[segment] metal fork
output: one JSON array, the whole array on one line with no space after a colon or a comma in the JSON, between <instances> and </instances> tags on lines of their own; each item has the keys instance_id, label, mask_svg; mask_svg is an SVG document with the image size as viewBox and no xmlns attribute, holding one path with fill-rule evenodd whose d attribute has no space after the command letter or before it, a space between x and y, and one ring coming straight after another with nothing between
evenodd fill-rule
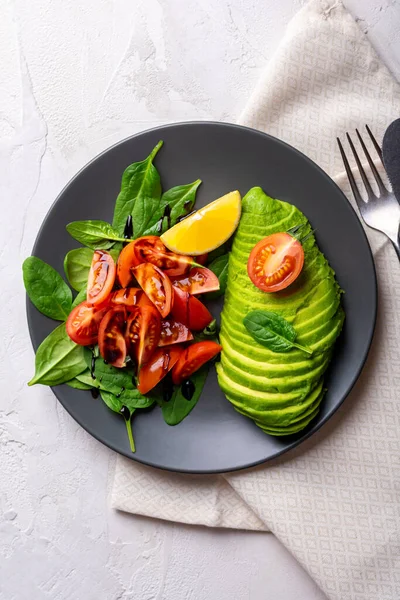
<instances>
[{"instance_id":1,"label":"metal fork","mask_svg":"<svg viewBox=\"0 0 400 600\"><path fill-rule=\"evenodd\" d=\"M393 193L386 188L357 128L356 133L376 182L379 190L379 197L374 193L360 160L349 133L345 133L349 143L364 185L367 193L367 200L365 201L361 196L339 137L337 140L351 188L356 202L364 222L370 227L384 233L391 241L400 260L399 226L400 224L400 205ZM379 145L367 124L366 129L370 137L380 159L383 165L382 151Z\"/></svg>"}]
</instances>

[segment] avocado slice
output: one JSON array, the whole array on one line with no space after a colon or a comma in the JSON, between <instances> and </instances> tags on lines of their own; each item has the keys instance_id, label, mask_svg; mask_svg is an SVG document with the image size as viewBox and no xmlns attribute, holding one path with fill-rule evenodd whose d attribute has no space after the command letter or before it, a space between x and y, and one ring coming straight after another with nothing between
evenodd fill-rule
<instances>
[{"instance_id":1,"label":"avocado slice","mask_svg":"<svg viewBox=\"0 0 400 600\"><path fill-rule=\"evenodd\" d=\"M323 378L332 356L334 344L343 326L344 314L340 301L342 292L326 259L320 251L306 217L292 204L268 197L260 187L254 187L247 193L242 202L242 216L234 238L229 262L227 286L221 320L220 340L222 347L221 358L217 366L218 381L227 398L238 412L253 420L266 434L280 436L296 433L308 425L317 414L324 395ZM285 231L302 223L302 236L310 234L303 244L305 259L302 272L293 284L280 292L266 294L254 286L247 274L247 262L251 251L255 244L272 233ZM310 355L298 349L277 353L256 342L243 325L243 318L254 309L275 311L292 323L296 331L298 343L310 347L314 353Z\"/></svg>"}]
</instances>

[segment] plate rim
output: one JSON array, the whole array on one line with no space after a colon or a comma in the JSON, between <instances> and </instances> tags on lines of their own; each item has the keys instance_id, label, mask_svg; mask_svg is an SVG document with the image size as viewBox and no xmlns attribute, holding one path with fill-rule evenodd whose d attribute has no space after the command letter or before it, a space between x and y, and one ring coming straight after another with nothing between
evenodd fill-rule
<instances>
[{"instance_id":1,"label":"plate rim","mask_svg":"<svg viewBox=\"0 0 400 600\"><path fill-rule=\"evenodd\" d=\"M36 235L31 254L34 255L43 230L51 213L68 188L83 172L100 158L117 147L133 139L149 133L169 129L191 126L218 126L222 128L243 130L269 139L287 148L304 159L315 169L320 173L328 184L336 188L344 200L348 210L356 219L358 229L365 241L372 268L373 280L373 317L367 333L368 340L359 365L341 398L335 405L324 417L302 436L271 455L248 464L222 469L195 469L173 468L161 465L139 458L135 454L122 451L111 442L106 442L94 432L81 423L65 404L59 394L59 386L51 386L52 391L60 403L70 416L90 435L105 446L121 455L141 464L167 472L197 475L209 475L241 471L265 464L265 465L301 445L318 431L324 427L342 405L351 392L361 374L367 360L375 333L378 309L378 286L375 261L369 241L358 214L344 193L332 178L315 162L305 154L290 144L270 134L251 127L225 121L199 120L191 120L165 124L149 128L128 136L118 141L97 154L80 168L75 174L63 187L49 207ZM36 349L33 340L33 331L32 318L29 310L31 303L26 293L26 312L29 334L36 355Z\"/></svg>"}]
</instances>

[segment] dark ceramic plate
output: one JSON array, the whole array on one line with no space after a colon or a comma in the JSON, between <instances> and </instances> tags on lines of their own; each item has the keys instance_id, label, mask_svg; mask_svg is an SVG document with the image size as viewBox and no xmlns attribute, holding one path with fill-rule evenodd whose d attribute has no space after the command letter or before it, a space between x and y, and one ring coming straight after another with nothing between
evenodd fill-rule
<instances>
[{"instance_id":1,"label":"dark ceramic plate","mask_svg":"<svg viewBox=\"0 0 400 600\"><path fill-rule=\"evenodd\" d=\"M61 193L51 208L39 233L32 252L62 273L64 254L76 245L65 230L65 225L72 220L89 219L111 220L123 170L130 163L144 158L161 138L165 144L156 159L164 189L201 178L203 182L198 192L197 206L201 206L233 189L238 189L244 195L252 186L261 186L269 195L296 204L306 215L315 229L318 243L330 262L345 293L343 300L346 316L344 330L338 342L326 380L328 390L318 417L301 435L279 438L267 436L252 422L235 411L219 388L214 368L210 373L200 401L189 416L179 426L171 427L165 424L160 410L156 409L136 416L132 422L137 451L134 455L130 452L124 421L88 392L75 390L65 385L54 388L54 393L73 418L98 440L129 458L164 469L196 473L212 473L240 469L261 463L286 451L308 437L326 422L343 401L358 377L367 355L373 335L376 314L377 292L374 265L369 246L358 218L345 197L332 180L311 160L283 142L255 130L228 124L208 122L196 122L164 126L134 136L114 146L96 158L76 175ZM35 348L54 327L54 323L39 313L28 301L27 308L30 333ZM212 310L217 317L222 304L215 303Z\"/></svg>"}]
</instances>

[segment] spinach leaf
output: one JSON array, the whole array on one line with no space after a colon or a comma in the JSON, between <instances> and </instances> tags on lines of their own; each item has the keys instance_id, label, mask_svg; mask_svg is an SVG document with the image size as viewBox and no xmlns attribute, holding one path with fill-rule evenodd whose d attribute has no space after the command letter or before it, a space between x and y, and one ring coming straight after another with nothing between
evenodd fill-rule
<instances>
[{"instance_id":1,"label":"spinach leaf","mask_svg":"<svg viewBox=\"0 0 400 600\"><path fill-rule=\"evenodd\" d=\"M83 244L83 245L93 249L110 249L117 241L124 242L125 240L109 223L99 220L87 220L85 221L77 221L69 223L66 227L69 234L76 240Z\"/></svg>"},{"instance_id":2,"label":"spinach leaf","mask_svg":"<svg viewBox=\"0 0 400 600\"><path fill-rule=\"evenodd\" d=\"M202 392L208 373L208 365L205 365L193 374L190 378L195 387L194 393L191 399L189 401L182 393L182 386L176 386L173 393L172 398L168 401L163 400L159 401L164 419L167 424L173 426L179 424L191 411L197 403Z\"/></svg>"},{"instance_id":3,"label":"spinach leaf","mask_svg":"<svg viewBox=\"0 0 400 600\"><path fill-rule=\"evenodd\" d=\"M132 416L136 409L134 408L130 408L123 404L118 397L111 393L100 389L100 395L105 404L113 411L123 416L125 423L129 441L131 452L135 454L135 445L133 436L131 420Z\"/></svg>"},{"instance_id":4,"label":"spinach leaf","mask_svg":"<svg viewBox=\"0 0 400 600\"><path fill-rule=\"evenodd\" d=\"M89 272L93 256L93 250L86 248L77 248L68 252L64 260L64 270L70 284L76 291L80 291L86 286Z\"/></svg>"},{"instance_id":5,"label":"spinach leaf","mask_svg":"<svg viewBox=\"0 0 400 600\"><path fill-rule=\"evenodd\" d=\"M217 258L223 255L228 253L229 248L230 244L227 243L229 242L225 242L225 243L218 247L214 250L208 253L207 263L206 265L208 268L211 263Z\"/></svg>"},{"instance_id":6,"label":"spinach leaf","mask_svg":"<svg viewBox=\"0 0 400 600\"><path fill-rule=\"evenodd\" d=\"M87 291L86 286L79 291L74 300L72 304L72 308L74 308L79 304L87 300Z\"/></svg>"},{"instance_id":7,"label":"spinach leaf","mask_svg":"<svg viewBox=\"0 0 400 600\"><path fill-rule=\"evenodd\" d=\"M207 293L206 295L206 299L211 300L219 297L225 293L226 288L227 284L228 272L229 258L229 254L223 254L212 261L207 267L218 277L220 285L220 289L216 291Z\"/></svg>"},{"instance_id":8,"label":"spinach leaf","mask_svg":"<svg viewBox=\"0 0 400 600\"><path fill-rule=\"evenodd\" d=\"M145 160L131 164L125 170L122 177L121 190L117 198L114 213L113 221L112 225L122 236L126 222L127 217L132 214L134 229L134 237L140 237L147 228L150 216L158 206L161 196L161 187L159 174L153 163L154 158L164 142L160 141Z\"/></svg>"},{"instance_id":9,"label":"spinach leaf","mask_svg":"<svg viewBox=\"0 0 400 600\"><path fill-rule=\"evenodd\" d=\"M150 398L141 395L136 386L133 376L133 371L128 368L117 368L105 363L103 359L100 357L96 359L94 373L100 389L116 395L123 405L132 408L148 408L154 404L154 400Z\"/></svg>"},{"instance_id":10,"label":"spinach leaf","mask_svg":"<svg viewBox=\"0 0 400 600\"><path fill-rule=\"evenodd\" d=\"M52 386L67 382L86 370L87 366L84 356L83 347L76 344L70 339L66 332L65 324L62 323L46 337L37 350L35 360L35 374L28 384L29 386L40 383L40 384Z\"/></svg>"},{"instance_id":11,"label":"spinach leaf","mask_svg":"<svg viewBox=\"0 0 400 600\"><path fill-rule=\"evenodd\" d=\"M38 310L45 315L53 319L62 321L66 320L71 310L72 302L72 292L58 272L49 265L37 257L31 256L26 259L23 264L23 279L26 291L31 301Z\"/></svg>"},{"instance_id":12,"label":"spinach leaf","mask_svg":"<svg viewBox=\"0 0 400 600\"><path fill-rule=\"evenodd\" d=\"M255 310L247 314L243 321L246 328L257 342L267 347L274 352L287 352L295 347L311 355L312 350L295 343L296 336L296 332L292 325L284 318L275 312L269 311Z\"/></svg>"},{"instance_id":13,"label":"spinach leaf","mask_svg":"<svg viewBox=\"0 0 400 600\"><path fill-rule=\"evenodd\" d=\"M93 388L93 386L88 384L81 381L76 377L66 382L65 383L69 386L75 389L84 390L89 390Z\"/></svg>"},{"instance_id":14,"label":"spinach leaf","mask_svg":"<svg viewBox=\"0 0 400 600\"><path fill-rule=\"evenodd\" d=\"M153 214L147 230L142 235L160 235L176 224L181 217L183 217L192 211L196 200L196 193L201 182L200 178L192 183L174 187L163 193L158 209ZM169 217L163 217L167 205L169 208Z\"/></svg>"},{"instance_id":15,"label":"spinach leaf","mask_svg":"<svg viewBox=\"0 0 400 600\"><path fill-rule=\"evenodd\" d=\"M215 318L210 324L205 327L202 331L194 333L194 338L196 342L204 340L210 340L219 343L218 330L218 326Z\"/></svg>"}]
</instances>

